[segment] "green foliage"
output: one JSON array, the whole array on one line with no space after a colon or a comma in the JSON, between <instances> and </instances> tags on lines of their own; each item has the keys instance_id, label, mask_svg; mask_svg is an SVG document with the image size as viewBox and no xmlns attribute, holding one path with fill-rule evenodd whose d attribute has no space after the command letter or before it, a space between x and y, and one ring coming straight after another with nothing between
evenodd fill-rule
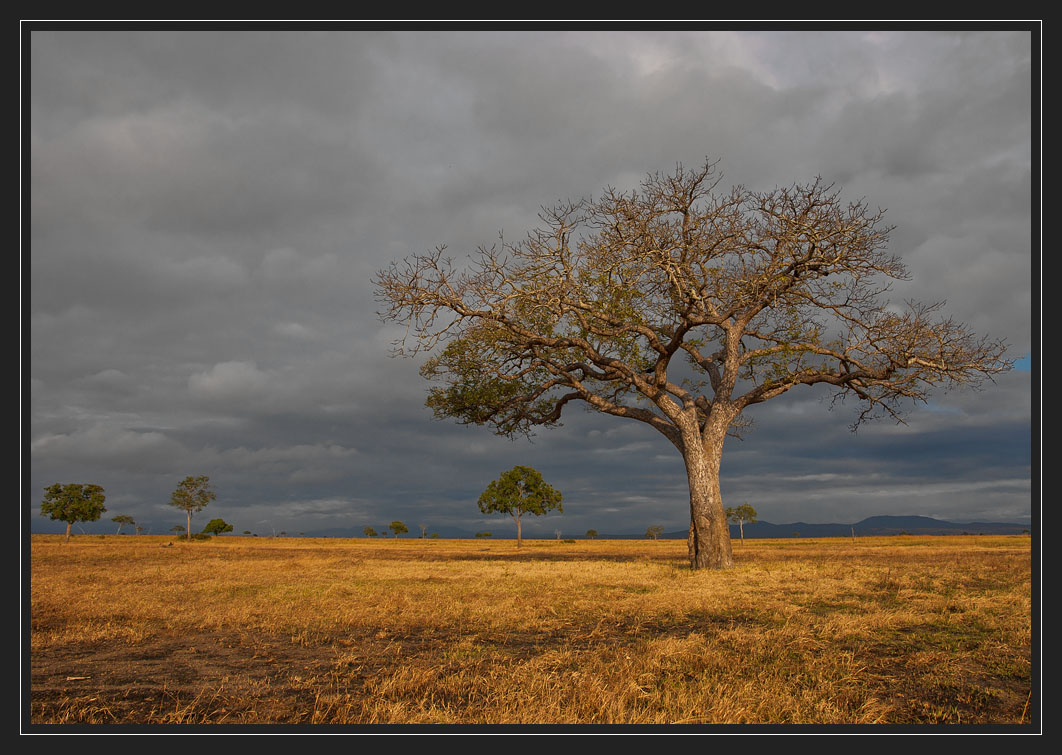
<instances>
[{"instance_id":1,"label":"green foliage","mask_svg":"<svg viewBox=\"0 0 1062 755\"><path fill-rule=\"evenodd\" d=\"M203 529L203 533L208 533L214 535L220 535L224 533L233 531L233 525L226 523L223 519L217 518L210 521Z\"/></svg>"},{"instance_id":2,"label":"green foliage","mask_svg":"<svg viewBox=\"0 0 1062 755\"><path fill-rule=\"evenodd\" d=\"M127 524L135 526L135 521L131 516L125 515L117 515L110 520L116 523L119 525L116 534L120 534L123 525Z\"/></svg>"},{"instance_id":3,"label":"green foliage","mask_svg":"<svg viewBox=\"0 0 1062 755\"><path fill-rule=\"evenodd\" d=\"M185 511L188 517L187 534L190 534L190 522L192 514L201 510L217 497L210 485L209 476L190 476L181 481L171 496L170 505Z\"/></svg>"},{"instance_id":4,"label":"green foliage","mask_svg":"<svg viewBox=\"0 0 1062 755\"><path fill-rule=\"evenodd\" d=\"M492 481L478 499L478 506L484 514L505 513L513 517L517 524L517 536L518 546L522 541L520 520L523 514L543 515L552 510L563 512L562 503L562 494L546 483L538 471L530 467L518 465L501 475L498 480Z\"/></svg>"},{"instance_id":5,"label":"green foliage","mask_svg":"<svg viewBox=\"0 0 1062 755\"><path fill-rule=\"evenodd\" d=\"M660 526L650 526L647 530L645 537L649 539L656 540L662 535L664 531L664 527Z\"/></svg>"},{"instance_id":6,"label":"green foliage","mask_svg":"<svg viewBox=\"0 0 1062 755\"><path fill-rule=\"evenodd\" d=\"M537 400L527 398L539 392L538 386L550 377L546 369L529 368L518 377L506 375L495 365L506 360L509 353L515 346L507 333L486 323L468 329L464 335L451 341L440 354L428 360L421 369L421 375L429 379L446 381L445 387L431 387L426 403L437 419L455 418L462 424L495 424L500 434L511 435L528 432L527 414L545 417L553 413L558 403L557 397L545 396ZM554 424L545 421L539 424Z\"/></svg>"},{"instance_id":7,"label":"green foliage","mask_svg":"<svg viewBox=\"0 0 1062 755\"><path fill-rule=\"evenodd\" d=\"M373 527L369 526L365 526L363 529L363 532L366 537L377 537L378 535L377 531Z\"/></svg>"},{"instance_id":8,"label":"green foliage","mask_svg":"<svg viewBox=\"0 0 1062 755\"><path fill-rule=\"evenodd\" d=\"M538 471L530 467L519 465L502 474L499 479L490 483L477 502L482 513L505 513L513 515L525 513L543 515L552 510L562 511L562 494L546 483Z\"/></svg>"},{"instance_id":9,"label":"green foliage","mask_svg":"<svg viewBox=\"0 0 1062 755\"><path fill-rule=\"evenodd\" d=\"M406 525L400 521L396 520L391 523L389 527L390 531L394 534L396 538L401 534L408 533L409 531Z\"/></svg>"},{"instance_id":10,"label":"green foliage","mask_svg":"<svg viewBox=\"0 0 1062 755\"><path fill-rule=\"evenodd\" d=\"M78 522L97 521L105 510L105 499L104 490L101 486L93 484L62 484L56 483L45 489L45 495L41 505L41 514L53 520L67 522L66 538L70 538L70 528L72 524Z\"/></svg>"},{"instance_id":11,"label":"green foliage","mask_svg":"<svg viewBox=\"0 0 1062 755\"><path fill-rule=\"evenodd\" d=\"M205 532L201 532L197 533L191 533L191 535L184 533L178 535L175 539L182 541L209 541L212 536Z\"/></svg>"},{"instance_id":12,"label":"green foliage","mask_svg":"<svg viewBox=\"0 0 1062 755\"><path fill-rule=\"evenodd\" d=\"M480 538L488 538L492 536L492 533L488 531L483 531L485 532L479 532L475 533L475 537Z\"/></svg>"},{"instance_id":13,"label":"green foliage","mask_svg":"<svg viewBox=\"0 0 1062 755\"><path fill-rule=\"evenodd\" d=\"M576 539L566 539L562 540L563 543L572 544L576 543Z\"/></svg>"},{"instance_id":14,"label":"green foliage","mask_svg":"<svg viewBox=\"0 0 1062 755\"><path fill-rule=\"evenodd\" d=\"M588 529L585 536L589 539L596 539L598 536L598 532L593 529Z\"/></svg>"},{"instance_id":15,"label":"green foliage","mask_svg":"<svg viewBox=\"0 0 1062 755\"><path fill-rule=\"evenodd\" d=\"M757 521L757 513L752 506L746 503L736 507L726 507L725 514L728 521L739 525L740 535L743 543L743 527L744 523L753 523Z\"/></svg>"},{"instance_id":16,"label":"green foliage","mask_svg":"<svg viewBox=\"0 0 1062 755\"><path fill-rule=\"evenodd\" d=\"M751 505L747 504L743 504L736 507L728 507L725 511L728 521L739 524L748 523L755 523L757 520L757 513Z\"/></svg>"}]
</instances>

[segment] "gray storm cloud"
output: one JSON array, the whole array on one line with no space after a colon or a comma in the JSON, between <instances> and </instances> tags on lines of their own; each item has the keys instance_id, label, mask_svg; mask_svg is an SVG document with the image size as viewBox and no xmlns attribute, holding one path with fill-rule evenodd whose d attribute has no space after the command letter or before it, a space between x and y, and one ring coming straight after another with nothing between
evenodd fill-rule
<instances>
[{"instance_id":1,"label":"gray storm cloud","mask_svg":"<svg viewBox=\"0 0 1062 755\"><path fill-rule=\"evenodd\" d=\"M664 440L642 425L576 411L529 444L431 418L417 359L391 358L390 345L401 330L379 322L371 277L393 260L445 244L458 262L475 247L531 231L541 205L635 185L647 173L719 157L725 181L763 189L824 177L851 199L888 209L892 246L912 272L891 297L948 302L947 311L979 332L1008 339L1014 357L1034 354L1032 280L1039 268L1032 237L1032 44L1022 30L976 31L699 32L207 31L86 30L34 30L29 48L29 119L23 142L28 154L31 218L22 286L28 320L28 490L34 530L52 525L36 515L43 488L57 481L93 481L106 487L109 509L169 526L165 500L186 475L210 474L219 495L210 508L242 531L261 519L290 532L385 524L393 520L475 530L482 518L474 502L487 483L515 464L530 464L566 494L564 514L533 529L639 533L652 523L682 529L688 510L681 459ZM856 409L796 390L751 412L757 425L745 440L728 442L722 468L727 501L751 502L766 521L854 521L872 514L916 513L958 520L1027 520L1030 514L1032 373L1015 370L980 392L941 393L927 406L912 408L907 425L880 424L849 433Z\"/></svg>"}]
</instances>

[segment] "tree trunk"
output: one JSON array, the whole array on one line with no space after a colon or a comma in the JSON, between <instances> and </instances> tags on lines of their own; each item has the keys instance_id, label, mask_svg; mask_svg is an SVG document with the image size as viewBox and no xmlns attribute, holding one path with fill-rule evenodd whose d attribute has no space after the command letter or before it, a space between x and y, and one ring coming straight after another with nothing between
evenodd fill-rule
<instances>
[{"instance_id":1,"label":"tree trunk","mask_svg":"<svg viewBox=\"0 0 1062 755\"><path fill-rule=\"evenodd\" d=\"M688 538L689 561L692 569L729 569L733 567L732 551L728 525L722 502L719 480L719 474L723 443L726 431L725 427L707 427L703 437L698 433L691 433L685 443L684 458L689 482L691 522Z\"/></svg>"},{"instance_id":2,"label":"tree trunk","mask_svg":"<svg viewBox=\"0 0 1062 755\"><path fill-rule=\"evenodd\" d=\"M65 537L65 541L63 542L68 542L71 536L71 529L72 523L68 522L67 525Z\"/></svg>"},{"instance_id":3,"label":"tree trunk","mask_svg":"<svg viewBox=\"0 0 1062 755\"><path fill-rule=\"evenodd\" d=\"M521 516L514 517L516 522L517 532L517 546L522 548L521 523Z\"/></svg>"},{"instance_id":4,"label":"tree trunk","mask_svg":"<svg viewBox=\"0 0 1062 755\"><path fill-rule=\"evenodd\" d=\"M191 511L187 511L187 536L186 540L190 542L191 539L190 534L190 527Z\"/></svg>"}]
</instances>

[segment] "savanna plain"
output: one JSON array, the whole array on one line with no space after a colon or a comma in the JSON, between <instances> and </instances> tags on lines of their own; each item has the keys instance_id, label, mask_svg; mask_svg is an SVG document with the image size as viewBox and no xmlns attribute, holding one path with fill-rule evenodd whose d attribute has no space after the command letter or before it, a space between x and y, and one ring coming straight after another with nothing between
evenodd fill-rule
<instances>
[{"instance_id":1,"label":"savanna plain","mask_svg":"<svg viewBox=\"0 0 1062 755\"><path fill-rule=\"evenodd\" d=\"M1034 728L1038 705L1033 690L1031 548L1029 536L895 537L734 541L736 568L727 572L689 571L683 540L530 540L518 549L514 540L252 538L225 536L206 541L175 542L159 536L33 535L29 541L29 698L23 714L30 724L340 724L641 724L999 724Z\"/></svg>"}]
</instances>

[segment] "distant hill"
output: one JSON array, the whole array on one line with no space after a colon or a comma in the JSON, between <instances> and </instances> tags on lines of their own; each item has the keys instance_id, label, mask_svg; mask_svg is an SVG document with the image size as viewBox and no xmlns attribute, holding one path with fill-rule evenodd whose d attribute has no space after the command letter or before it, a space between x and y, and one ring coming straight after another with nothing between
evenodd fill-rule
<instances>
[{"instance_id":1,"label":"distant hill","mask_svg":"<svg viewBox=\"0 0 1062 755\"><path fill-rule=\"evenodd\" d=\"M903 534L917 535L1010 534L1020 534L1031 530L1031 525L1018 523L980 522L959 523L939 520L921 516L873 516L852 524L819 524L800 522L784 524L775 524L768 522L758 522L744 525L744 538L833 537L851 537L854 531L855 536L887 536ZM733 538L739 537L739 527L731 524L731 534ZM687 533L681 533L680 537L685 537Z\"/></svg>"},{"instance_id":2,"label":"distant hill","mask_svg":"<svg viewBox=\"0 0 1062 755\"><path fill-rule=\"evenodd\" d=\"M794 538L851 537L854 531L855 536L928 535L968 535L1020 534L1031 530L1031 524L987 522L956 523L920 516L873 516L853 524L833 523L821 524L801 522L778 524L762 521L744 525L745 539L768 538ZM307 536L323 537L364 538L361 527L306 532ZM475 532L443 527L429 529L429 534L437 531L442 538L474 538ZM597 539L644 539L644 533L601 533ZM496 539L512 539L515 535L512 527L500 527L493 533ZM686 539L687 530L663 533L660 539ZM737 539L740 535L738 525L730 525L731 537ZM552 535L529 536L525 534L525 539L554 539ZM419 531L415 530L403 536L404 539L419 537ZM563 537L585 538L580 534L563 533Z\"/></svg>"}]
</instances>

